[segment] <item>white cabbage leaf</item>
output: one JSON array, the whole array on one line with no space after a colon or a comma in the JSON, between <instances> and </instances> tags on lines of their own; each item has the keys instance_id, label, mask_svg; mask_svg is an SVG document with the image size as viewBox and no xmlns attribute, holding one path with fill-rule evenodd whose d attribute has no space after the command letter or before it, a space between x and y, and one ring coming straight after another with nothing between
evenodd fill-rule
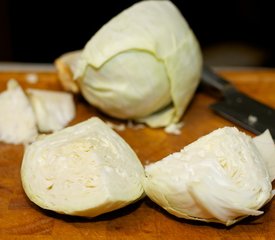
<instances>
[{"instance_id":1,"label":"white cabbage leaf","mask_svg":"<svg viewBox=\"0 0 275 240\"><path fill-rule=\"evenodd\" d=\"M269 130L267 130L262 134L253 138L253 141L254 143L257 147L266 163L268 171L269 171L270 181L273 181L275 178L275 149L273 140Z\"/></svg>"},{"instance_id":2,"label":"white cabbage leaf","mask_svg":"<svg viewBox=\"0 0 275 240\"><path fill-rule=\"evenodd\" d=\"M50 132L59 130L63 128L68 125L71 120L75 117L75 113L76 111L73 96L71 93L56 91L49 90L31 89L27 89L27 94L29 98L35 113L37 122L38 128L40 132Z\"/></svg>"},{"instance_id":3,"label":"white cabbage leaf","mask_svg":"<svg viewBox=\"0 0 275 240\"><path fill-rule=\"evenodd\" d=\"M143 183L146 194L155 202L172 214L178 217L209 222L218 222L226 225L230 225L249 215L257 216L263 213L261 207L267 203L273 196L271 181L274 179L274 167L271 172L268 170L269 166L274 166L274 144L268 144L264 147L267 151L265 155L258 148L259 144L254 144L254 140L249 136L232 127L226 127L216 130L192 143L184 148L179 152L174 153L155 163L149 165L145 167L145 176ZM269 143L273 140L267 133L265 136L256 137L256 141L263 145L265 141Z\"/></svg>"},{"instance_id":4,"label":"white cabbage leaf","mask_svg":"<svg viewBox=\"0 0 275 240\"><path fill-rule=\"evenodd\" d=\"M82 50L77 50L63 54L54 61L54 64L57 70L58 77L62 86L64 90L69 91L73 93L77 93L79 92L79 88L77 83L73 78L73 73L76 72L78 60L82 52Z\"/></svg>"},{"instance_id":5,"label":"white cabbage leaf","mask_svg":"<svg viewBox=\"0 0 275 240\"><path fill-rule=\"evenodd\" d=\"M199 45L195 36L180 12L171 1L141 1L120 13L103 26L87 43L78 61L75 73L75 77L79 83L81 91L86 100L106 113L117 118L134 120L147 123L150 127L159 127L166 126L179 121L191 99L198 85L201 71L202 57Z\"/></svg>"},{"instance_id":6,"label":"white cabbage leaf","mask_svg":"<svg viewBox=\"0 0 275 240\"><path fill-rule=\"evenodd\" d=\"M23 90L20 86L16 80L12 79L7 82L7 90L3 91L0 95L0 140L7 143L18 144L26 144L30 142L34 141L38 134L37 129L36 123L36 119L31 105L28 99Z\"/></svg>"},{"instance_id":7,"label":"white cabbage leaf","mask_svg":"<svg viewBox=\"0 0 275 240\"><path fill-rule=\"evenodd\" d=\"M27 147L24 156L21 168L21 176L23 187L29 199L42 208L65 214L92 217L121 208L137 200L143 196L144 192L141 181L144 176L144 170L142 165L135 153L123 139L102 121L95 117L78 124L61 130L39 139Z\"/></svg>"}]
</instances>

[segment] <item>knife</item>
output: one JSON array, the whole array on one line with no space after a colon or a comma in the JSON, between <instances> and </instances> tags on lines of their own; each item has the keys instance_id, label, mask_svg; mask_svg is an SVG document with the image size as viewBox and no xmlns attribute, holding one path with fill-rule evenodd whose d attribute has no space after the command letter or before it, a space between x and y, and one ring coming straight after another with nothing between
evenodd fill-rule
<instances>
[{"instance_id":1,"label":"knife","mask_svg":"<svg viewBox=\"0 0 275 240\"><path fill-rule=\"evenodd\" d=\"M209 67L204 65L201 78L202 84L215 90L222 96L222 100L214 104L210 105L210 107L212 110L226 119L254 133L258 135L262 133L268 128L275 142L275 110L268 106L255 100L243 93L238 90L228 81L217 74Z\"/></svg>"}]
</instances>

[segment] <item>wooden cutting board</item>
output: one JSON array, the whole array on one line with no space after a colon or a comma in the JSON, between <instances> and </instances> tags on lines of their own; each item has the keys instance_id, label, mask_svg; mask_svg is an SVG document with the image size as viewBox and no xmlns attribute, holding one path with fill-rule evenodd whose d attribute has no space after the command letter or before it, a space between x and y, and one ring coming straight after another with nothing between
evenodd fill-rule
<instances>
[{"instance_id":1,"label":"wooden cutting board","mask_svg":"<svg viewBox=\"0 0 275 240\"><path fill-rule=\"evenodd\" d=\"M23 191L20 178L20 168L24 150L22 145L13 145L0 143L0 239L81 239L193 239L243 239L275 239L275 199L263 209L265 213L259 217L248 218L231 227L227 227L217 224L210 224L175 218L167 213L147 198L122 209L91 219L61 215L41 209L29 201ZM140 129L127 128L123 131L117 132L133 147L143 164L157 161L169 154L179 150L189 143L219 127L228 126L234 126L229 122L214 114L207 106L217 100L199 88L183 119L184 124L181 135L173 135L165 133L162 129L152 129L148 128ZM251 96L275 108L275 70L241 70L237 71L224 71L220 73L229 79L241 90ZM9 72L0 74L0 91L4 90L7 81L11 78L17 79L24 88L36 88L62 90L58 82L56 73L36 73L38 77L38 83L32 84L27 81L29 72ZM88 104L80 97L76 97L77 115L71 125L97 115L105 120L112 121L117 124L124 123L107 117ZM245 130L246 133L253 135Z\"/></svg>"}]
</instances>

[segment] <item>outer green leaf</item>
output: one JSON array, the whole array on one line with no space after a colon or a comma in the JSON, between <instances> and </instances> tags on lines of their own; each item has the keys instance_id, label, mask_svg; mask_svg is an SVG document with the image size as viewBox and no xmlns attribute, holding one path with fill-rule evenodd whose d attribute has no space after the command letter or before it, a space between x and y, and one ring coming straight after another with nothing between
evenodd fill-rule
<instances>
[{"instance_id":1,"label":"outer green leaf","mask_svg":"<svg viewBox=\"0 0 275 240\"><path fill-rule=\"evenodd\" d=\"M114 64L113 70L116 74L119 70L116 64L111 62L117 60L122 54L129 53L133 54L141 52L145 52L154 57L156 62L160 63L166 72L165 74L159 73L162 77L156 76L157 80L153 79L146 79L148 83L144 83L145 79L141 80L137 84L136 90L142 93L144 88L152 81L161 81L156 85L169 85L168 95L171 99L170 110L164 109L168 104L165 100L157 110L146 105L147 95L141 95L144 101L139 101L144 112L148 112L155 116L145 116L137 111L135 115L116 116L126 118L138 118L153 127L165 126L178 121L184 112L194 93L199 81L202 59L199 45L192 31L179 11L170 1L142 1L127 9L115 17L100 29L91 39L86 45L80 59L75 77L79 79L83 93L87 100L109 114L115 116L117 109L106 109L105 106L99 106L98 101L94 101L94 97L91 92L98 94L98 89L91 85L94 80L89 71L100 74L103 82L106 78L102 71L103 66ZM157 88L151 88L151 97L157 101L163 97L167 100L167 93L163 94L159 91L167 88L162 86ZM138 75L143 71L148 71L152 74L151 64L147 64L142 60L139 68L133 71ZM115 98L121 98L121 112L129 110L123 107L126 101L130 106L132 101L129 97L125 99L114 89ZM129 75L123 76L124 67L120 78L125 80ZM126 68L131 64L131 60L125 67ZM113 80L120 84L121 80Z\"/></svg>"}]
</instances>

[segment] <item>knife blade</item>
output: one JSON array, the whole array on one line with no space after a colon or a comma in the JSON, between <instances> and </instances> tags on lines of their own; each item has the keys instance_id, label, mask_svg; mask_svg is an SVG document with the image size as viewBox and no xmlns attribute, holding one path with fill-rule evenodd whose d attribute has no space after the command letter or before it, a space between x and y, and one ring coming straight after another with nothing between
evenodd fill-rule
<instances>
[{"instance_id":1,"label":"knife blade","mask_svg":"<svg viewBox=\"0 0 275 240\"><path fill-rule=\"evenodd\" d=\"M209 106L211 109L226 119L256 134L262 133L268 128L275 142L275 110L272 108L252 98L236 89L231 83L214 72L210 67L204 66L203 68L201 80L202 80L202 84L212 88L219 92L223 99L220 101Z\"/></svg>"}]
</instances>

